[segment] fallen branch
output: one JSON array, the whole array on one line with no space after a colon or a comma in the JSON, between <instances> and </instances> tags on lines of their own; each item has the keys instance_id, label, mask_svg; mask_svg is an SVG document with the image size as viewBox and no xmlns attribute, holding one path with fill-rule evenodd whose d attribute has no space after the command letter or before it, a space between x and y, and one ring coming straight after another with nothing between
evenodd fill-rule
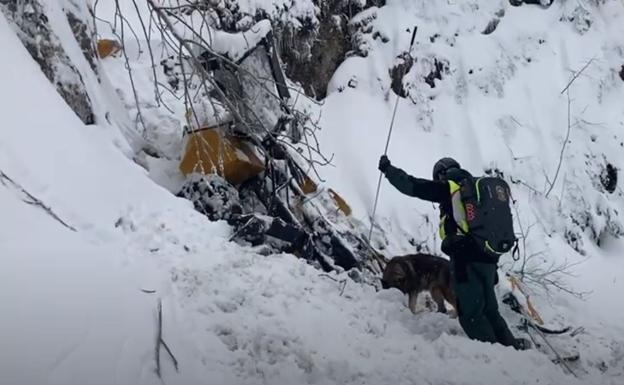
<instances>
[{"instance_id":1,"label":"fallen branch","mask_svg":"<svg viewBox=\"0 0 624 385\"><path fill-rule=\"evenodd\" d=\"M160 357L160 347L162 339L162 304L160 300L158 302L158 307L157 330L157 335L155 347L156 372L159 378L161 378Z\"/></svg>"},{"instance_id":2,"label":"fallen branch","mask_svg":"<svg viewBox=\"0 0 624 385\"><path fill-rule=\"evenodd\" d=\"M325 277L330 279L335 282L340 282L340 281L334 278L327 274L324 273L322 274L317 275L320 277Z\"/></svg>"},{"instance_id":3,"label":"fallen branch","mask_svg":"<svg viewBox=\"0 0 624 385\"><path fill-rule=\"evenodd\" d=\"M585 65L582 69L574 74L572 78L566 86L560 93L560 95L561 95L568 90L577 78L588 68L595 59L596 58L591 58Z\"/></svg>"},{"instance_id":4,"label":"fallen branch","mask_svg":"<svg viewBox=\"0 0 624 385\"><path fill-rule=\"evenodd\" d=\"M343 284L340 294L341 297L343 295L346 288L347 284L348 281L345 279L341 282L343 282Z\"/></svg>"},{"instance_id":5,"label":"fallen branch","mask_svg":"<svg viewBox=\"0 0 624 385\"><path fill-rule=\"evenodd\" d=\"M7 187L11 187L17 190L23 194L28 198L26 199L22 198L21 200L25 203L31 205L36 206L42 209L49 215L64 226L70 230L76 232L77 230L73 227L65 222L48 206L40 200L28 192L27 190L7 176L4 172L0 171L0 183ZM4 182L8 182L12 186L6 186L8 185Z\"/></svg>"},{"instance_id":6,"label":"fallen branch","mask_svg":"<svg viewBox=\"0 0 624 385\"><path fill-rule=\"evenodd\" d=\"M158 305L157 332L157 337L155 349L156 368L156 372L159 378L162 378L161 372L160 353L160 349L162 345L169 355L173 362L176 372L179 372L178 363L176 358L164 340L162 336L162 302L159 298Z\"/></svg>"},{"instance_id":7,"label":"fallen branch","mask_svg":"<svg viewBox=\"0 0 624 385\"><path fill-rule=\"evenodd\" d=\"M342 296L344 293L348 280L346 279L339 280L334 278L327 274L320 274L317 276L321 277L325 277L328 278L342 286L341 287L340 294L338 295Z\"/></svg>"}]
</instances>

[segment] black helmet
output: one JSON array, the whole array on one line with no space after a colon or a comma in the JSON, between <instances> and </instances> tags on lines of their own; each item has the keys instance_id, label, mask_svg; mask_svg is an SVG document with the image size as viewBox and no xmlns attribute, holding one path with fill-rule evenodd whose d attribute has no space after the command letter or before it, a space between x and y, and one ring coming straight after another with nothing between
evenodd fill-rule
<instances>
[{"instance_id":1,"label":"black helmet","mask_svg":"<svg viewBox=\"0 0 624 385\"><path fill-rule=\"evenodd\" d=\"M441 159L436 162L433 168L433 180L440 180L443 174L447 172L450 169L455 168L459 169L460 165L457 161L449 157L446 157Z\"/></svg>"}]
</instances>

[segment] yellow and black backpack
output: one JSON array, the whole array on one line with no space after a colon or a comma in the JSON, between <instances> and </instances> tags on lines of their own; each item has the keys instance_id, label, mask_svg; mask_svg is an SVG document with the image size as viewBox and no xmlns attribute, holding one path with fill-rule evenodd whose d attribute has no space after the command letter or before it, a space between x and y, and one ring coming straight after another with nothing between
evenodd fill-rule
<instances>
[{"instance_id":1,"label":"yellow and black backpack","mask_svg":"<svg viewBox=\"0 0 624 385\"><path fill-rule=\"evenodd\" d=\"M460 178L454 178L450 174L448 180L451 196L452 214L458 228L458 232L465 236L470 236L475 242L477 247L496 262L500 256L514 249L516 254L518 241L515 235L513 224L513 217L511 209L512 200L509 186L506 181L499 177L486 176L480 177L473 177L466 171L455 174Z\"/></svg>"}]
</instances>

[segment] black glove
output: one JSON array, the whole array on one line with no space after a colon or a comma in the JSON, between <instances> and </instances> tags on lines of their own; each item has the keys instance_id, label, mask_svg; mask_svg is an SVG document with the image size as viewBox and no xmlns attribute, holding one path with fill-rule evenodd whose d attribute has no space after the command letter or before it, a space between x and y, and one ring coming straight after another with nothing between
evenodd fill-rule
<instances>
[{"instance_id":1,"label":"black glove","mask_svg":"<svg viewBox=\"0 0 624 385\"><path fill-rule=\"evenodd\" d=\"M378 170L379 169L382 173L385 173L387 169L391 164L391 163L387 156L386 155L382 155L379 160Z\"/></svg>"}]
</instances>

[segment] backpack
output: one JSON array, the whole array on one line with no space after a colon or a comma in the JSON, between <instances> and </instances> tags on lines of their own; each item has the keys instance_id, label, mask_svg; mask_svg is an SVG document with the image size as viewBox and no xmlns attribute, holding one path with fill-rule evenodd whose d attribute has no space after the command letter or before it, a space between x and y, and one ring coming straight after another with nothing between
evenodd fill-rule
<instances>
[{"instance_id":1,"label":"backpack","mask_svg":"<svg viewBox=\"0 0 624 385\"><path fill-rule=\"evenodd\" d=\"M470 236L475 242L478 248L491 258L493 262L497 262L500 256L514 249L514 259L518 248L518 243L513 226L513 218L510 205L511 197L509 185L501 178L488 176L480 177L473 177L466 172L463 178L456 180L448 180L450 186L453 217L458 226L459 231L465 235Z\"/></svg>"}]
</instances>

